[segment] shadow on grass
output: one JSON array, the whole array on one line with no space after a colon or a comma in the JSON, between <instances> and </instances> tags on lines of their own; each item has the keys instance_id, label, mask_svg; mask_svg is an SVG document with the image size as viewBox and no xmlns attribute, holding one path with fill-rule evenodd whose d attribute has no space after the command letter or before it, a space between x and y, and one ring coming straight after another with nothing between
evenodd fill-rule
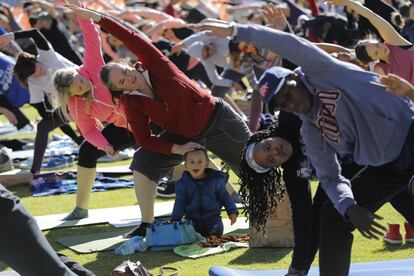
<instances>
[{"instance_id":1,"label":"shadow on grass","mask_svg":"<svg viewBox=\"0 0 414 276\"><path fill-rule=\"evenodd\" d=\"M3 271L7 269L9 267L0 261L0 271Z\"/></svg>"},{"instance_id":2,"label":"shadow on grass","mask_svg":"<svg viewBox=\"0 0 414 276\"><path fill-rule=\"evenodd\" d=\"M402 245L393 245L384 243L384 245L383 247L373 251L374 252L378 252L376 253L383 252L395 252L408 249L414 249L414 243L406 243Z\"/></svg>"},{"instance_id":3,"label":"shadow on grass","mask_svg":"<svg viewBox=\"0 0 414 276\"><path fill-rule=\"evenodd\" d=\"M8 188L12 193L20 198L31 197L32 197L32 194L29 187L27 186L25 186L21 185L23 186L11 187L13 188Z\"/></svg>"},{"instance_id":4,"label":"shadow on grass","mask_svg":"<svg viewBox=\"0 0 414 276\"><path fill-rule=\"evenodd\" d=\"M283 258L291 252L292 248L250 248L245 251L242 255L231 261L230 264L237 265L246 265L256 263L275 263Z\"/></svg>"}]
</instances>

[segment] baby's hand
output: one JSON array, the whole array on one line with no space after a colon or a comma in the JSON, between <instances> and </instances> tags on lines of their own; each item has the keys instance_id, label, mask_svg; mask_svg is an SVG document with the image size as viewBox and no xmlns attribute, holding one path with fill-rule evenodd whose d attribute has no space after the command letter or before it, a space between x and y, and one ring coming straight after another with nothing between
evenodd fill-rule
<instances>
[{"instance_id":1,"label":"baby's hand","mask_svg":"<svg viewBox=\"0 0 414 276\"><path fill-rule=\"evenodd\" d=\"M239 214L233 213L231 214L228 215L228 216L231 222L231 226L232 225L236 222L238 215Z\"/></svg>"}]
</instances>

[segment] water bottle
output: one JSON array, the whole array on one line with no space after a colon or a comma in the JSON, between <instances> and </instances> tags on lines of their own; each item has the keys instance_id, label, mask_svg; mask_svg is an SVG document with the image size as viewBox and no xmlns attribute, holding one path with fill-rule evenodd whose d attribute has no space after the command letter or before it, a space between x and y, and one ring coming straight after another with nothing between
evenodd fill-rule
<instances>
[{"instance_id":1,"label":"water bottle","mask_svg":"<svg viewBox=\"0 0 414 276\"><path fill-rule=\"evenodd\" d=\"M134 249L139 252L143 252L146 251L147 247L145 240L140 236L135 236L131 239L131 243L134 245Z\"/></svg>"},{"instance_id":2,"label":"water bottle","mask_svg":"<svg viewBox=\"0 0 414 276\"><path fill-rule=\"evenodd\" d=\"M125 255L130 255L134 253L135 252L135 248L133 244L128 241L126 241L120 246L115 249L115 254Z\"/></svg>"}]
</instances>

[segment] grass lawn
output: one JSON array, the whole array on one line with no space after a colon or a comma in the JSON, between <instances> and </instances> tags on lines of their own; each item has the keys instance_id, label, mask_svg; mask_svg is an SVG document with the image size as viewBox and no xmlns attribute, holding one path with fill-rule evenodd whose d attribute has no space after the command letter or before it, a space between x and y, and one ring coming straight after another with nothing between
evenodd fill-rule
<instances>
[{"instance_id":1,"label":"grass lawn","mask_svg":"<svg viewBox=\"0 0 414 276\"><path fill-rule=\"evenodd\" d=\"M194 260L182 258L172 252L148 252L132 254L129 259L133 261L139 260L153 273L157 274L159 267L164 266L172 266L178 268L180 275L207 275L209 267L217 265L249 269L263 269L288 268L291 257L291 249L236 249L226 253ZM96 225L92 226L66 228L43 232L56 251L63 253L92 270L98 275L110 275L111 270L128 257L119 256L111 252L87 254L78 254L59 245L54 240L63 237L97 232L114 231L110 225ZM414 254L414 245L388 246L381 241L364 239L359 233L355 233L355 240L352 255L352 262L364 262L395 259L412 258ZM73 209L75 202L75 195L63 195L35 198L31 197L28 187L17 187L11 191L22 198L22 202L33 215L42 215L68 212ZM132 205L137 204L133 189L124 189L113 191L92 193L90 204L90 209ZM403 223L404 219L388 204L378 211L378 214L386 218L382 223ZM33 108L25 107L23 111L31 117L28 118L35 118ZM8 268L4 264L0 263L0 272ZM128 164L130 161L122 161L112 165ZM236 185L237 179L233 174L230 179ZM312 182L313 191L316 187L316 182ZM313 265L318 265L317 257ZM0 116L0 120L4 120L4 116Z\"/></svg>"}]
</instances>

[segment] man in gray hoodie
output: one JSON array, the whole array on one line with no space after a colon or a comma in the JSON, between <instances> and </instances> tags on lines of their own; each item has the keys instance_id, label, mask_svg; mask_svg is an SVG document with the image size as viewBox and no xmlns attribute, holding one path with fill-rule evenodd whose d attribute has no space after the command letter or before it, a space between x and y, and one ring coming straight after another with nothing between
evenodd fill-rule
<instances>
[{"instance_id":1,"label":"man in gray hoodie","mask_svg":"<svg viewBox=\"0 0 414 276\"><path fill-rule=\"evenodd\" d=\"M349 221L367 238L376 238L386 229L375 220L382 218L374 213L395 194L406 188L413 173L414 141L414 104L406 97L398 97L388 93L383 85L379 83L378 75L365 71L358 67L335 59L306 40L293 35L265 27L220 23L209 23L199 26L197 30L204 30L217 36L233 36L239 41L253 42L257 47L267 48L301 67L293 71L278 67L267 70L259 82L258 88L264 102L271 102L285 111L297 114L303 122L301 131L306 147L306 152L315 168L321 184L333 204L326 205L322 213L320 249L320 275L348 275L353 237L351 233L354 229ZM341 175L341 168L336 154L351 154L356 163L368 166L364 173L393 175L403 180L396 183L383 183L380 178L375 182L353 184L352 189L350 181Z\"/></svg>"}]
</instances>

